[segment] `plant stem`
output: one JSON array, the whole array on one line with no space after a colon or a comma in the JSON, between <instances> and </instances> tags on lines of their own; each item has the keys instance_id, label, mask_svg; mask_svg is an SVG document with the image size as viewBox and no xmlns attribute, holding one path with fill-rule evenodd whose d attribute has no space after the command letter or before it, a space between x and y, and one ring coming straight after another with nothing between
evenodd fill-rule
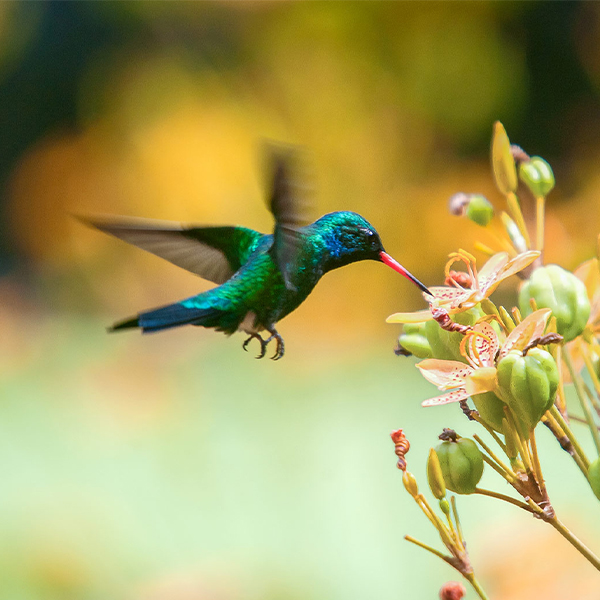
<instances>
[{"instance_id":1,"label":"plant stem","mask_svg":"<svg viewBox=\"0 0 600 600\"><path fill-rule=\"evenodd\" d=\"M597 375L591 360L589 356L588 346L583 342L579 342L579 348L584 360L587 370L592 382L597 396L596 401L597 403L597 398L600 397L600 380ZM592 398L589 399L592 400L592 404L595 404Z\"/></svg>"},{"instance_id":2,"label":"plant stem","mask_svg":"<svg viewBox=\"0 0 600 600\"><path fill-rule=\"evenodd\" d=\"M447 556L441 552L430 546L416 539L409 535L404 535L404 539L430 552L447 562L449 562L450 557Z\"/></svg>"},{"instance_id":3,"label":"plant stem","mask_svg":"<svg viewBox=\"0 0 600 600\"><path fill-rule=\"evenodd\" d=\"M473 437L488 454L496 463L503 471L511 475L512 475L512 472L507 465L506 465L499 459L497 457L485 443L481 439L476 433Z\"/></svg>"},{"instance_id":4,"label":"plant stem","mask_svg":"<svg viewBox=\"0 0 600 600\"><path fill-rule=\"evenodd\" d=\"M563 359L570 373L573 382L575 386L576 392L593 439L598 452L600 455L600 433L594 421L592 413L587 398L585 394L580 376L573 367L569 351L564 347Z\"/></svg>"},{"instance_id":5,"label":"plant stem","mask_svg":"<svg viewBox=\"0 0 600 600\"><path fill-rule=\"evenodd\" d=\"M543 424L548 427L563 449L570 454L583 474L587 479L587 469L579 454L578 454L571 441L549 410L542 420ZM565 443L565 438L569 445L568 447ZM582 418L582 422L586 422Z\"/></svg>"},{"instance_id":6,"label":"plant stem","mask_svg":"<svg viewBox=\"0 0 600 600\"><path fill-rule=\"evenodd\" d=\"M540 196L536 198L536 249L542 252L544 247L544 233L545 201L545 197Z\"/></svg>"},{"instance_id":7,"label":"plant stem","mask_svg":"<svg viewBox=\"0 0 600 600\"><path fill-rule=\"evenodd\" d=\"M589 460L586 456L572 431L561 414L557 407L554 404L549 411L552 416L557 422L571 443L574 450L580 458L585 469L586 478L589 465Z\"/></svg>"},{"instance_id":8,"label":"plant stem","mask_svg":"<svg viewBox=\"0 0 600 600\"><path fill-rule=\"evenodd\" d=\"M539 459L539 455L538 455L534 429L532 429L530 433L530 442L531 450L533 461L533 466L539 488L544 498L548 498L547 490L541 469L541 465Z\"/></svg>"},{"instance_id":9,"label":"plant stem","mask_svg":"<svg viewBox=\"0 0 600 600\"><path fill-rule=\"evenodd\" d=\"M598 570L600 571L600 558L597 556L580 540L556 517L548 520L549 523L568 541Z\"/></svg>"},{"instance_id":10,"label":"plant stem","mask_svg":"<svg viewBox=\"0 0 600 600\"><path fill-rule=\"evenodd\" d=\"M529 512L534 513L534 511L527 504L509 496L496 492L482 488L477 487L474 493L498 499L512 504Z\"/></svg>"},{"instance_id":11,"label":"plant stem","mask_svg":"<svg viewBox=\"0 0 600 600\"><path fill-rule=\"evenodd\" d=\"M463 576L467 579L481 599L482 600L488 600L488 597L475 577L473 573Z\"/></svg>"},{"instance_id":12,"label":"plant stem","mask_svg":"<svg viewBox=\"0 0 600 600\"><path fill-rule=\"evenodd\" d=\"M510 191L506 196L507 204L509 210L520 232L524 239L527 249L531 248L531 243L523 215L517 195Z\"/></svg>"}]
</instances>

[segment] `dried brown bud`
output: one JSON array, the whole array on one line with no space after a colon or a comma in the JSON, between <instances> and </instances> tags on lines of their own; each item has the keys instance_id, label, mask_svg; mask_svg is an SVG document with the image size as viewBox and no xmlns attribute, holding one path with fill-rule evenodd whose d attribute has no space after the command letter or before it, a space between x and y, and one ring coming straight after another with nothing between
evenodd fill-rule
<instances>
[{"instance_id":1,"label":"dried brown bud","mask_svg":"<svg viewBox=\"0 0 600 600\"><path fill-rule=\"evenodd\" d=\"M462 287L471 289L474 287L474 283L473 279L470 274L463 271L458 271L450 270L446 278L445 277L444 285L449 286L454 286L456 283Z\"/></svg>"},{"instance_id":2,"label":"dried brown bud","mask_svg":"<svg viewBox=\"0 0 600 600\"><path fill-rule=\"evenodd\" d=\"M455 194L449 199L448 208L450 213L457 216L463 216L469 203L470 199L470 195L460 192Z\"/></svg>"},{"instance_id":3,"label":"dried brown bud","mask_svg":"<svg viewBox=\"0 0 600 600\"><path fill-rule=\"evenodd\" d=\"M459 582L449 581L444 584L440 590L439 594L440 600L461 600L466 594L466 589L463 584Z\"/></svg>"},{"instance_id":4,"label":"dried brown bud","mask_svg":"<svg viewBox=\"0 0 600 600\"><path fill-rule=\"evenodd\" d=\"M405 455L408 451L410 447L410 443L406 438L404 434L402 429L398 429L390 434L393 442L395 446L395 453L398 457L397 467L405 472L406 469L406 464Z\"/></svg>"}]
</instances>

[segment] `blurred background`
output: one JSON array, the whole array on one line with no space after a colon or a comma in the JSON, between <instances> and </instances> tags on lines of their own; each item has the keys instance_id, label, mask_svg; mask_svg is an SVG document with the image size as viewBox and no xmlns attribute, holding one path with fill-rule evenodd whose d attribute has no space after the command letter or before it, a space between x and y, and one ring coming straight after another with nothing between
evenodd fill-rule
<instances>
[{"instance_id":1,"label":"blurred background","mask_svg":"<svg viewBox=\"0 0 600 600\"><path fill-rule=\"evenodd\" d=\"M307 147L319 214L342 209L358 211L377 227L388 251L427 284L440 284L447 253L483 238L475 225L448 215L447 200L455 191L480 192L501 207L489 170L489 143L493 121L502 120L513 142L552 163L558 183L549 200L547 260L571 268L593 254L600 223L600 5L587 2L537 2L533 3L47 2L0 4L0 599L235 600L343 600L434 598L444 580L457 578L451 568L401 539L406 532L435 545L435 536L403 489L388 433L403 426L412 444L408 465L424 485L425 456L445 425L468 435L472 430L455 405L427 411L418 405L436 391L418 377L412 359L396 358L392 351L399 328L384 322L389 313L423 307L418 291L383 265L360 263L327 275L306 303L278 326L287 343L284 361L258 361L240 349L243 339L189 327L144 338L136 333L108 336L104 328L117 319L197 293L209 285L164 261L82 226L71 215L120 214L211 224L239 224L270 232L260 148L265 137ZM459 507L474 563L487 590L502 600L531 597L597 599L596 574L558 535L526 516L482 498L459 498ZM552 499L562 517L598 551L600 532L597 519L585 518L598 504L553 440L540 432ZM493 475L485 474L487 487L499 486Z\"/></svg>"}]
</instances>

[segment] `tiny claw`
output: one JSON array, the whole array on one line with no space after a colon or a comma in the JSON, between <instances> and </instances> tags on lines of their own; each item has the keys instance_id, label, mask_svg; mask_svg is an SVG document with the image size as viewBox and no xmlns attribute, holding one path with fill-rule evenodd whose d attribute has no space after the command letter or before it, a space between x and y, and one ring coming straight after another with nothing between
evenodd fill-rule
<instances>
[{"instance_id":1,"label":"tiny claw","mask_svg":"<svg viewBox=\"0 0 600 600\"><path fill-rule=\"evenodd\" d=\"M276 340L276 350L274 354L271 358L273 360L278 360L282 358L285 351L285 347L283 339L277 331L273 329L268 331L272 334L266 341L265 345L274 339Z\"/></svg>"},{"instance_id":2,"label":"tiny claw","mask_svg":"<svg viewBox=\"0 0 600 600\"><path fill-rule=\"evenodd\" d=\"M244 341L243 346L244 351L248 351L247 348L248 345L252 339L257 339L261 345L261 350L259 354L254 358L259 359L264 357L266 353L266 349L268 342L262 339L260 335L256 333L251 333L248 338Z\"/></svg>"}]
</instances>

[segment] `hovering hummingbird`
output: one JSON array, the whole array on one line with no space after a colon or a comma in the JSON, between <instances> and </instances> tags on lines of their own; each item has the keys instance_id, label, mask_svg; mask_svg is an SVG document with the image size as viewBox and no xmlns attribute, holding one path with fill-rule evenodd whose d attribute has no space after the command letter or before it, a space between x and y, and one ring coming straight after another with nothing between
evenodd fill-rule
<instances>
[{"instance_id":1,"label":"hovering hummingbird","mask_svg":"<svg viewBox=\"0 0 600 600\"><path fill-rule=\"evenodd\" d=\"M384 251L380 238L374 227L356 212L342 211L327 214L311 224L305 225L303 187L294 174L292 167L292 152L278 151L273 158L274 167L269 206L275 220L273 235L238 226L198 226L153 220L127 218L111 219L81 219L87 224L167 260L216 284L215 288L178 302L142 313L112 325L109 332L139 327L144 333L159 331L187 324L215 329L229 335L240 329L250 336L243 343L244 351L252 339L258 340L261 348L257 358L263 358L271 341L276 340L276 350L271 359L278 360L284 355L284 342L275 325L303 302L326 272L360 260L375 260L384 263L411 281L425 293L430 293L423 284ZM267 331L270 337L262 338L261 331Z\"/></svg>"}]
</instances>

